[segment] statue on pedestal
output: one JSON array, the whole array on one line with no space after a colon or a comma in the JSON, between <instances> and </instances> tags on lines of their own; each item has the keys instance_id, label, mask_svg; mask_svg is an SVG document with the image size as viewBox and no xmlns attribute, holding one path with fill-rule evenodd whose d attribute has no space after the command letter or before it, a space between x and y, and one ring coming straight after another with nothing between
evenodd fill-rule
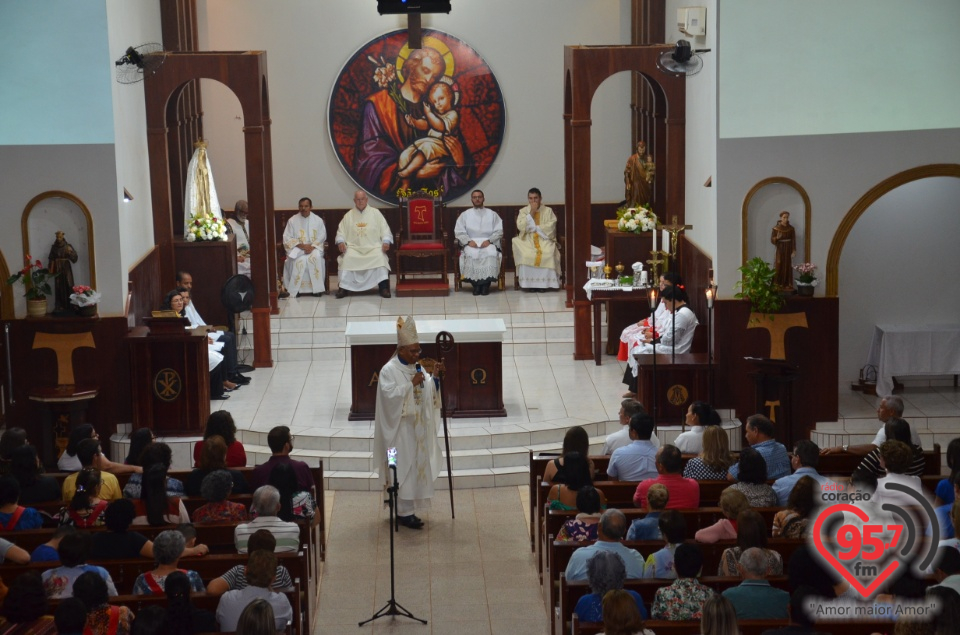
<instances>
[{"instance_id":1,"label":"statue on pedestal","mask_svg":"<svg viewBox=\"0 0 960 635\"><path fill-rule=\"evenodd\" d=\"M771 242L775 247L775 257L774 268L776 272L774 279L776 285L784 289L793 289L793 277L792 260L796 252L796 245L795 228L789 223L790 212L782 211L779 216L779 221L772 230Z\"/></svg>"},{"instance_id":2,"label":"statue on pedestal","mask_svg":"<svg viewBox=\"0 0 960 635\"><path fill-rule=\"evenodd\" d=\"M71 310L70 296L73 292L74 280L72 269L72 265L78 261L78 256L74 248L67 242L63 231L56 231L56 241L51 246L48 269L53 274L58 274L54 280L55 284L55 312L65 312Z\"/></svg>"},{"instance_id":3,"label":"statue on pedestal","mask_svg":"<svg viewBox=\"0 0 960 635\"><path fill-rule=\"evenodd\" d=\"M655 173L655 165L651 156L647 153L646 144L642 139L637 142L637 150L636 154L631 155L626 164L624 172L625 192L625 207L636 207L650 203L652 198L652 185Z\"/></svg>"}]
</instances>

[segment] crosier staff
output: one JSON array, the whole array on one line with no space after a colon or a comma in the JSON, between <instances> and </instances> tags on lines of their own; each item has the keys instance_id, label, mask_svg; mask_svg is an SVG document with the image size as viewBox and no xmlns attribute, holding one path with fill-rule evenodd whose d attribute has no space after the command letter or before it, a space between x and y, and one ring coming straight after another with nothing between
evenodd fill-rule
<instances>
[{"instance_id":1,"label":"crosier staff","mask_svg":"<svg viewBox=\"0 0 960 635\"><path fill-rule=\"evenodd\" d=\"M438 384L438 388L440 396L441 412L444 432L444 437L446 456L446 464L448 475L448 485L450 500L452 518L455 518L450 444L443 386L443 376L445 372L444 359L442 354L453 350L454 342L454 338L452 334L446 331L441 331L436 335L437 356L440 365L441 371L437 373Z\"/></svg>"}]
</instances>

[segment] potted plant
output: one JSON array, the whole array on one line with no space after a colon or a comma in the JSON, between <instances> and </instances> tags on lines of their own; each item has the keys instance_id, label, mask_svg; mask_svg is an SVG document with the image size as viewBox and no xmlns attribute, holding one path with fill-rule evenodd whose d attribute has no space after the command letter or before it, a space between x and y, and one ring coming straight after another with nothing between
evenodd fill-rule
<instances>
[{"instance_id":1,"label":"potted plant","mask_svg":"<svg viewBox=\"0 0 960 635\"><path fill-rule=\"evenodd\" d=\"M818 283L818 279L816 276L817 265L810 263L803 263L798 265L794 265L793 268L797 273L797 277L795 281L797 285L797 293L801 296L814 296L814 289Z\"/></svg>"},{"instance_id":2,"label":"potted plant","mask_svg":"<svg viewBox=\"0 0 960 635\"><path fill-rule=\"evenodd\" d=\"M760 257L755 257L739 268L741 279L736 286L739 290L735 295L736 298L750 300L752 312L760 314L773 314L785 305L778 286L774 283L776 271Z\"/></svg>"},{"instance_id":3,"label":"potted plant","mask_svg":"<svg viewBox=\"0 0 960 635\"><path fill-rule=\"evenodd\" d=\"M58 274L50 272L47 268L43 267L40 260L33 261L29 254L25 256L25 264L24 268L9 278L7 284L12 285L18 281L23 283L25 290L25 297L27 301L27 312L29 317L42 317L46 315L47 305L46 296L54 294L50 283Z\"/></svg>"},{"instance_id":4,"label":"potted plant","mask_svg":"<svg viewBox=\"0 0 960 635\"><path fill-rule=\"evenodd\" d=\"M101 294L87 285L77 285L72 287L73 292L70 296L71 304L75 306L75 310L78 315L86 317L92 317L96 315L97 311L97 306L101 298Z\"/></svg>"}]
</instances>

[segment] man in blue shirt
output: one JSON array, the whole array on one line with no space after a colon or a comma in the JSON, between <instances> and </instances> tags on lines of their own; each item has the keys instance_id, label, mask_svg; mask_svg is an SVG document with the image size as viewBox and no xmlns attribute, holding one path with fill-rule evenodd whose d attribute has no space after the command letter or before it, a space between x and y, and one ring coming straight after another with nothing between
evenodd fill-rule
<instances>
[{"instance_id":1,"label":"man in blue shirt","mask_svg":"<svg viewBox=\"0 0 960 635\"><path fill-rule=\"evenodd\" d=\"M791 474L791 464L784 445L774 440L774 424L765 416L761 414L756 414L748 417L745 426L745 437L748 443L765 459L767 466L767 478L775 480ZM739 464L733 464L728 473L728 480L737 481L739 470Z\"/></svg>"},{"instance_id":2,"label":"man in blue shirt","mask_svg":"<svg viewBox=\"0 0 960 635\"><path fill-rule=\"evenodd\" d=\"M820 450L816 444L808 440L801 440L796 444L793 454L789 456L791 462L791 466L794 470L793 474L781 477L774 482L773 488L777 496L779 506L786 506L791 492L798 481L804 476L809 476L816 480L821 486L829 480L818 473L816 469L819 460Z\"/></svg>"},{"instance_id":3,"label":"man in blue shirt","mask_svg":"<svg viewBox=\"0 0 960 635\"><path fill-rule=\"evenodd\" d=\"M728 589L722 593L734 606L738 620L766 620L787 619L790 596L786 591L773 588L766 579L768 572L767 556L762 549L754 547L746 550L741 555L737 568L743 581L740 585Z\"/></svg>"},{"instance_id":4,"label":"man in blue shirt","mask_svg":"<svg viewBox=\"0 0 960 635\"><path fill-rule=\"evenodd\" d=\"M625 515L618 509L609 509L602 515L598 525L598 539L594 544L576 549L571 556L565 571L565 576L568 581L587 580L587 562L600 551L609 551L620 555L626 567L626 578L631 579L639 579L643 577L643 568L644 560L640 553L633 549L626 547L621 543L627 531L627 524Z\"/></svg>"},{"instance_id":5,"label":"man in blue shirt","mask_svg":"<svg viewBox=\"0 0 960 635\"><path fill-rule=\"evenodd\" d=\"M614 451L608 463L607 474L611 480L632 481L640 481L658 476L656 461L657 447L650 441L654 426L654 422L651 416L643 412L634 415L630 422L630 433L631 443Z\"/></svg>"}]
</instances>

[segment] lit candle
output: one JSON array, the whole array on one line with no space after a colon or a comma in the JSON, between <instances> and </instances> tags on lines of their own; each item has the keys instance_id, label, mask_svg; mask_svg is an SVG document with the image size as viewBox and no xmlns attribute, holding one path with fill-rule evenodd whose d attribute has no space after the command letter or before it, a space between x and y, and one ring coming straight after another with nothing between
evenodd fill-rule
<instances>
[{"instance_id":1,"label":"lit candle","mask_svg":"<svg viewBox=\"0 0 960 635\"><path fill-rule=\"evenodd\" d=\"M706 291L706 296L707 304L708 308L712 308L714 299L714 291L712 287L708 287Z\"/></svg>"}]
</instances>

